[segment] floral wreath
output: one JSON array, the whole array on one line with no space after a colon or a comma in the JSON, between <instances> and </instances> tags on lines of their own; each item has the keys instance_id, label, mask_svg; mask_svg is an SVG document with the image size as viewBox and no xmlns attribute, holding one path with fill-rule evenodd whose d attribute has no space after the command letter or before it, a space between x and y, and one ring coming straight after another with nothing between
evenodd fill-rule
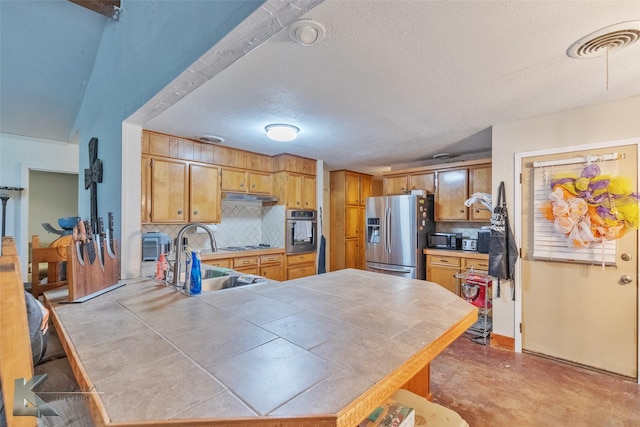
<instances>
[{"instance_id":1,"label":"floral wreath","mask_svg":"<svg viewBox=\"0 0 640 427\"><path fill-rule=\"evenodd\" d=\"M629 230L638 229L638 207L639 193L633 192L631 180L623 177L614 177L606 175L600 175L600 167L596 164L589 164L579 175L568 173L559 174L553 177L551 184L552 191L549 195L549 201L544 202L540 209L546 219L553 222L556 230L567 237L568 246L583 248L590 247L591 243L599 243L620 238Z\"/></svg>"}]
</instances>

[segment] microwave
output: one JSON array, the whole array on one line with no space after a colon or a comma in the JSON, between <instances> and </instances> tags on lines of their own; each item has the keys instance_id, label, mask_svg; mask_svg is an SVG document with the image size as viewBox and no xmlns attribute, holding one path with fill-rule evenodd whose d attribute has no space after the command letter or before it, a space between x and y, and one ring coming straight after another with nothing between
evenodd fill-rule
<instances>
[{"instance_id":1,"label":"microwave","mask_svg":"<svg viewBox=\"0 0 640 427\"><path fill-rule=\"evenodd\" d=\"M447 249L460 250L462 247L462 234L458 233L429 233L428 236L428 248Z\"/></svg>"}]
</instances>

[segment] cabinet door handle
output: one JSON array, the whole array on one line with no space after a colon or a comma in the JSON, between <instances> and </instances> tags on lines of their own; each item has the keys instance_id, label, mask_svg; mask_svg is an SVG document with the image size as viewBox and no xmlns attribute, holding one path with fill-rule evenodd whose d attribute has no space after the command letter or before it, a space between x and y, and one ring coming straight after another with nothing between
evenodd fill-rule
<instances>
[{"instance_id":1,"label":"cabinet door handle","mask_svg":"<svg viewBox=\"0 0 640 427\"><path fill-rule=\"evenodd\" d=\"M198 210L194 210L193 213L194 215L198 215L199 211Z\"/></svg>"},{"instance_id":2,"label":"cabinet door handle","mask_svg":"<svg viewBox=\"0 0 640 427\"><path fill-rule=\"evenodd\" d=\"M181 215L183 213L182 209L179 209L177 212L177 214Z\"/></svg>"}]
</instances>

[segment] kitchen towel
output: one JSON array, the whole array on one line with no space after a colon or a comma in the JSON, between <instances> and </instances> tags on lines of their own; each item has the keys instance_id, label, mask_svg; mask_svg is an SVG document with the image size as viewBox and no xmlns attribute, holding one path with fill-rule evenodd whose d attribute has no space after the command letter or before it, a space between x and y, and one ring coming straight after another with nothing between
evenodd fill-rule
<instances>
[{"instance_id":1,"label":"kitchen towel","mask_svg":"<svg viewBox=\"0 0 640 427\"><path fill-rule=\"evenodd\" d=\"M294 228L294 241L309 241L312 237L312 227L313 225L311 221L296 221Z\"/></svg>"}]
</instances>

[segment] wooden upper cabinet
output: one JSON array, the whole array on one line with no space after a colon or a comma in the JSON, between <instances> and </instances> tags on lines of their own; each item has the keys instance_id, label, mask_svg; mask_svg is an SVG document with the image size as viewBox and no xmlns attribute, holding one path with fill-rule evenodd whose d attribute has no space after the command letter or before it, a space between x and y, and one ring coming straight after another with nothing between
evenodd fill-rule
<instances>
[{"instance_id":1,"label":"wooden upper cabinet","mask_svg":"<svg viewBox=\"0 0 640 427\"><path fill-rule=\"evenodd\" d=\"M363 175L347 171L345 174L345 204L350 205L365 206L366 198L371 195L371 190L372 184L371 177L367 175Z\"/></svg>"},{"instance_id":2,"label":"wooden upper cabinet","mask_svg":"<svg viewBox=\"0 0 640 427\"><path fill-rule=\"evenodd\" d=\"M225 191L260 194L271 194L272 190L272 177L270 173L251 171L247 171L225 168L222 169L222 190Z\"/></svg>"},{"instance_id":3,"label":"wooden upper cabinet","mask_svg":"<svg viewBox=\"0 0 640 427\"><path fill-rule=\"evenodd\" d=\"M408 189L408 178L405 174L401 176L391 176L383 178L383 195L395 195L406 194Z\"/></svg>"},{"instance_id":4,"label":"wooden upper cabinet","mask_svg":"<svg viewBox=\"0 0 640 427\"><path fill-rule=\"evenodd\" d=\"M480 204L473 205L470 209L463 204L473 193L479 192L491 194L491 174L492 176L491 165L478 165L473 167L439 171L437 173L437 181L435 217L435 221L464 221L489 222L491 217L491 211L486 209Z\"/></svg>"},{"instance_id":5,"label":"wooden upper cabinet","mask_svg":"<svg viewBox=\"0 0 640 427\"><path fill-rule=\"evenodd\" d=\"M435 188L435 172L426 172L428 173L413 174L408 176L409 182L409 190L424 190L430 194L434 194L436 189Z\"/></svg>"},{"instance_id":6,"label":"wooden upper cabinet","mask_svg":"<svg viewBox=\"0 0 640 427\"><path fill-rule=\"evenodd\" d=\"M188 198L187 175L187 163L183 161L154 158L151 161L151 207L150 220L155 223L184 223L187 219L187 202Z\"/></svg>"},{"instance_id":7,"label":"wooden upper cabinet","mask_svg":"<svg viewBox=\"0 0 640 427\"><path fill-rule=\"evenodd\" d=\"M437 180L437 190L435 200L435 221L450 220L467 220L467 209L464 203L468 197L468 169L461 169L445 171L438 171Z\"/></svg>"},{"instance_id":8,"label":"wooden upper cabinet","mask_svg":"<svg viewBox=\"0 0 640 427\"><path fill-rule=\"evenodd\" d=\"M151 189L151 181L152 177L151 170L151 158L148 156L142 155L141 160L141 223L149 223L151 220L151 200L152 196Z\"/></svg>"},{"instance_id":9,"label":"wooden upper cabinet","mask_svg":"<svg viewBox=\"0 0 640 427\"><path fill-rule=\"evenodd\" d=\"M367 175L368 176L362 175L360 178L360 190L361 206L365 206L367 198L371 196L372 192L372 177Z\"/></svg>"},{"instance_id":10,"label":"wooden upper cabinet","mask_svg":"<svg viewBox=\"0 0 640 427\"><path fill-rule=\"evenodd\" d=\"M314 177L304 175L300 177L302 181L301 186L301 193L300 197L301 201L301 206L305 209L316 209L316 178Z\"/></svg>"},{"instance_id":11,"label":"wooden upper cabinet","mask_svg":"<svg viewBox=\"0 0 640 427\"><path fill-rule=\"evenodd\" d=\"M228 191L247 192L247 181L246 172L242 171L224 168L222 170L222 183L221 185L222 191Z\"/></svg>"},{"instance_id":12,"label":"wooden upper cabinet","mask_svg":"<svg viewBox=\"0 0 640 427\"><path fill-rule=\"evenodd\" d=\"M469 168L469 196L477 192L482 193L492 194L492 169L491 165ZM476 203L469 208L469 220L481 222L490 222L492 211L480 204Z\"/></svg>"},{"instance_id":13,"label":"wooden upper cabinet","mask_svg":"<svg viewBox=\"0 0 640 427\"><path fill-rule=\"evenodd\" d=\"M248 172L249 178L249 192L253 193L266 194L272 194L272 175L269 173L252 172Z\"/></svg>"},{"instance_id":14,"label":"wooden upper cabinet","mask_svg":"<svg viewBox=\"0 0 640 427\"><path fill-rule=\"evenodd\" d=\"M356 174L346 172L345 175L345 204L350 205L361 205L361 197L360 176Z\"/></svg>"},{"instance_id":15,"label":"wooden upper cabinet","mask_svg":"<svg viewBox=\"0 0 640 427\"><path fill-rule=\"evenodd\" d=\"M284 153L274 156L273 161L273 172L277 172L286 171L316 176L316 160Z\"/></svg>"},{"instance_id":16,"label":"wooden upper cabinet","mask_svg":"<svg viewBox=\"0 0 640 427\"><path fill-rule=\"evenodd\" d=\"M220 168L208 166L191 164L190 167L189 181L190 185L190 210L189 217L191 222L219 223L221 219L220 190Z\"/></svg>"}]
</instances>

